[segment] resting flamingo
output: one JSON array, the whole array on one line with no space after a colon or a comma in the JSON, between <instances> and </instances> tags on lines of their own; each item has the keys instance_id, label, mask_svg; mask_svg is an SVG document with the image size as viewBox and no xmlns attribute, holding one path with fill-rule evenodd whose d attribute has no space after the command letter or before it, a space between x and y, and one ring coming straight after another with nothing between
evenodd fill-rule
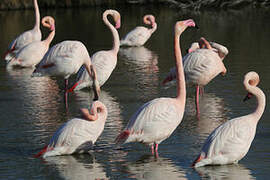
<instances>
[{"instance_id":1,"label":"resting flamingo","mask_svg":"<svg viewBox=\"0 0 270 180\"><path fill-rule=\"evenodd\" d=\"M143 18L143 22L148 25L151 25L151 28L147 28L142 26L139 26L134 29L127 34L124 39L121 40L120 43L121 46L143 46L146 42L156 30L157 28L157 24L155 21L155 17L152 15L145 15Z\"/></svg>"},{"instance_id":2,"label":"resting flamingo","mask_svg":"<svg viewBox=\"0 0 270 180\"><path fill-rule=\"evenodd\" d=\"M177 82L177 96L174 98L157 98L146 103L138 109L138 110L131 118L127 126L123 132L119 134L115 141L117 143L140 142L151 146L152 154L156 154L158 157L158 145L164 140L170 136L176 128L181 122L183 117L185 107L186 97L186 88L180 46L179 39L180 41L180 36L187 27L191 26L195 27L195 22L191 19L183 21L178 21L175 25L175 29L174 46L175 56L177 75L176 74Z\"/></svg>"},{"instance_id":3,"label":"resting flamingo","mask_svg":"<svg viewBox=\"0 0 270 180\"><path fill-rule=\"evenodd\" d=\"M108 27L111 31L113 36L113 48L110 50L104 51L106 50L99 51L93 54L91 58L92 59L92 63L96 70L97 74L97 78L100 86L102 86L108 79L116 66L117 62L117 56L119 49L119 37L118 33L116 29L120 28L121 22L121 17L119 13L115 10L106 10L103 14L103 20L104 22ZM88 74L85 72L85 68L82 68L79 72L77 76L77 81L69 91L70 93L74 90L79 90L88 87L92 84L92 80L90 79ZM115 22L115 27L108 21L107 17L108 15L112 16Z\"/></svg>"},{"instance_id":4,"label":"resting flamingo","mask_svg":"<svg viewBox=\"0 0 270 180\"><path fill-rule=\"evenodd\" d=\"M10 44L4 56L4 59L8 61L12 59L18 52L21 48L30 43L36 41L40 41L42 36L41 34L40 27L40 14L37 0L33 0L35 12L35 24L33 29L26 31L21 34L14 39Z\"/></svg>"},{"instance_id":5,"label":"resting flamingo","mask_svg":"<svg viewBox=\"0 0 270 180\"><path fill-rule=\"evenodd\" d=\"M210 43L214 46L212 47L210 44L205 38L201 38L199 43L193 43L190 49L188 54L183 58L184 68L186 79L188 85L196 85L196 99L195 97L196 103L196 110L198 118L200 113L199 106L199 100L200 88L202 89L206 85L214 78L219 74L225 75L227 71L222 61L228 53L227 48L219 44L215 43ZM163 85L172 80L176 78L175 77L176 72L175 68L172 68L162 83Z\"/></svg>"},{"instance_id":6,"label":"resting flamingo","mask_svg":"<svg viewBox=\"0 0 270 180\"><path fill-rule=\"evenodd\" d=\"M81 108L82 118L74 118L68 121L64 124L55 132L48 145L43 148L39 153L34 156L38 157L42 156L44 158L51 156L66 155L76 153L87 153L91 148L94 144L103 131L105 123L107 116L107 108L101 101L95 101L91 104L90 112L85 108Z\"/></svg>"},{"instance_id":7,"label":"resting flamingo","mask_svg":"<svg viewBox=\"0 0 270 180\"><path fill-rule=\"evenodd\" d=\"M257 86L259 82L259 75L255 72L251 71L245 75L243 83L245 88L248 92L248 94L244 100L249 99L253 94L256 98L258 104L256 109L253 113L230 120L216 128L209 136L205 142L203 147L198 157L193 164L194 167L198 167L208 165L216 165L229 164L236 163L244 157L247 153L255 136L257 124L261 117L264 111L265 107L265 96L262 90Z\"/></svg>"},{"instance_id":8,"label":"resting flamingo","mask_svg":"<svg viewBox=\"0 0 270 180\"><path fill-rule=\"evenodd\" d=\"M20 49L16 56L9 61L8 62L7 66L8 68L16 66L23 67L33 67L40 62L43 57L48 50L49 48L49 46L55 35L55 23L53 18L49 16L45 16L47 17L42 18L42 25L45 27L49 28L51 32L50 33L46 39L42 41L36 41L32 42Z\"/></svg>"},{"instance_id":9,"label":"resting flamingo","mask_svg":"<svg viewBox=\"0 0 270 180\"><path fill-rule=\"evenodd\" d=\"M72 74L76 74L82 65L86 68L88 75L93 79L92 84L97 89L98 93L100 90L95 69L93 66L87 49L82 42L78 41L68 41L68 40L57 44L50 48L41 61L37 66L34 72L33 71L33 76L59 76L65 78L65 104L67 109L68 107L67 99L68 93L68 79Z\"/></svg>"}]
</instances>

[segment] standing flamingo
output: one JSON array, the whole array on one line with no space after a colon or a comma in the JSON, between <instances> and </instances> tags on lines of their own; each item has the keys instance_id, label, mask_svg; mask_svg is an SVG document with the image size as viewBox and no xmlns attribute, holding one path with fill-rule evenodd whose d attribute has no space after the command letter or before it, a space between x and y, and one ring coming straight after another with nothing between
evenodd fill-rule
<instances>
[{"instance_id":1,"label":"standing flamingo","mask_svg":"<svg viewBox=\"0 0 270 180\"><path fill-rule=\"evenodd\" d=\"M187 27L191 26L195 27L195 22L191 19L183 21L178 21L175 25L175 33L174 44L175 56L177 75L177 94L176 98L157 98L146 103L142 106L139 109L131 118L127 126L123 132L119 134L115 141L117 143L140 142L151 146L152 154L154 154L154 144L155 146L155 152L158 157L158 144L170 136L182 120L184 112L185 107L186 95L186 91L185 78L183 69L182 58L179 40L180 40L180 36Z\"/></svg>"},{"instance_id":2,"label":"standing flamingo","mask_svg":"<svg viewBox=\"0 0 270 180\"><path fill-rule=\"evenodd\" d=\"M120 42L118 33L116 29L120 28L121 22L121 17L119 13L115 10L106 10L103 14L103 19L104 23L108 26L112 33L113 37L113 48L110 50L104 51L106 50L99 51L92 55L91 60L92 58L92 63L95 68L97 72L97 76L100 87L101 86L107 81L115 67L116 67L117 61L117 55L119 50ZM83 89L81 88L89 87L92 83L91 79L90 79L88 74L86 73L84 68L79 71L79 72L77 76L77 81L69 91L78 90ZM108 15L112 16L115 22L115 27L108 21L107 17Z\"/></svg>"},{"instance_id":3,"label":"standing flamingo","mask_svg":"<svg viewBox=\"0 0 270 180\"><path fill-rule=\"evenodd\" d=\"M245 88L248 92L248 94L244 100L248 99L252 95L256 96L258 104L256 109L253 113L230 120L216 128L209 136L205 142L205 143L200 154L193 164L194 167L198 167L208 165L216 165L229 164L236 163L244 157L247 153L255 136L257 124L261 117L264 111L265 107L265 96L262 90L257 86L259 82L259 75L255 72L250 72L245 75L243 83Z\"/></svg>"},{"instance_id":4,"label":"standing flamingo","mask_svg":"<svg viewBox=\"0 0 270 180\"><path fill-rule=\"evenodd\" d=\"M51 31L47 38L45 40L41 41L35 41L30 43L19 50L19 51L14 58L13 58L8 62L7 67L19 66L20 67L33 67L40 62L43 57L48 50L49 48L49 46L55 35L55 22L53 18L49 16L47 16L42 19L42 25L45 27L49 28Z\"/></svg>"},{"instance_id":5,"label":"standing flamingo","mask_svg":"<svg viewBox=\"0 0 270 180\"><path fill-rule=\"evenodd\" d=\"M30 43L36 41L40 41L41 39L40 22L40 14L37 0L33 0L35 12L35 24L33 29L31 30L26 31L19 35L16 39L11 42L4 56L4 59L8 61L12 59L18 52L21 48Z\"/></svg>"},{"instance_id":6,"label":"standing flamingo","mask_svg":"<svg viewBox=\"0 0 270 180\"><path fill-rule=\"evenodd\" d=\"M98 94L100 90L95 69L91 64L91 59L88 53L88 51L84 44L78 41L64 41L57 44L50 48L41 61L38 65L33 73L33 76L45 76L43 75L51 76L59 76L65 78L65 101L66 109L68 106L67 102L68 90L68 79L72 74L76 74L83 64L86 69L88 74L93 80L92 85L96 87Z\"/></svg>"},{"instance_id":7,"label":"standing flamingo","mask_svg":"<svg viewBox=\"0 0 270 180\"><path fill-rule=\"evenodd\" d=\"M200 113L199 106L199 100L200 88L206 85L215 77L219 74L225 75L227 71L222 61L228 53L227 48L219 44L215 43L211 43L214 47L211 46L209 42L205 38L201 38L198 44L193 43L190 49L188 54L183 58L184 68L186 79L188 85L196 85L196 110L198 118ZM165 79L162 83L164 84L175 79L176 73L175 68L172 68ZM199 48L197 47L199 44Z\"/></svg>"},{"instance_id":8,"label":"standing flamingo","mask_svg":"<svg viewBox=\"0 0 270 180\"><path fill-rule=\"evenodd\" d=\"M44 158L51 156L65 155L69 154L78 153L85 153L89 151L103 131L105 123L107 116L107 109L103 103L99 101L94 101L91 106L89 114L88 109L81 108L82 118L74 118L68 121L64 124L55 132L48 145L43 148L39 153L34 156L38 157L42 156Z\"/></svg>"},{"instance_id":9,"label":"standing flamingo","mask_svg":"<svg viewBox=\"0 0 270 180\"><path fill-rule=\"evenodd\" d=\"M155 21L155 17L152 15L145 15L143 18L143 22L148 25L149 25L153 26L151 28L147 28L142 26L139 26L134 29L127 34L124 39L121 40L120 43L121 46L143 46L147 40L151 37L152 33L154 33L155 32L157 28L157 24Z\"/></svg>"}]
</instances>

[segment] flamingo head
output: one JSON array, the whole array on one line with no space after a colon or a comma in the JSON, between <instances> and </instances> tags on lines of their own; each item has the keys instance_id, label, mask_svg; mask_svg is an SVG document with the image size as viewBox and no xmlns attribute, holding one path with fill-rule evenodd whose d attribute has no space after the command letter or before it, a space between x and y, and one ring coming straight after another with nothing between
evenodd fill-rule
<instances>
[{"instance_id":1,"label":"flamingo head","mask_svg":"<svg viewBox=\"0 0 270 180\"><path fill-rule=\"evenodd\" d=\"M244 85L246 89L247 90L251 88L249 87L256 87L259 83L260 81L259 76L256 72L252 71L250 72L249 72L245 75L243 85L244 83ZM250 92L248 92L248 93L244 99L244 101L245 101L251 98L254 95Z\"/></svg>"},{"instance_id":2,"label":"flamingo head","mask_svg":"<svg viewBox=\"0 0 270 180\"><path fill-rule=\"evenodd\" d=\"M112 14L113 18L115 22L115 28L118 29L121 27L121 16L119 12L115 10L112 10L113 13Z\"/></svg>"},{"instance_id":3,"label":"flamingo head","mask_svg":"<svg viewBox=\"0 0 270 180\"><path fill-rule=\"evenodd\" d=\"M53 17L50 16L46 16L42 18L42 24L43 26L48 28L52 31L56 30L55 29L55 21Z\"/></svg>"},{"instance_id":4,"label":"flamingo head","mask_svg":"<svg viewBox=\"0 0 270 180\"><path fill-rule=\"evenodd\" d=\"M176 22L175 29L175 33L179 35L188 27L197 27L194 21L195 20L189 19L188 20L180 21Z\"/></svg>"}]
</instances>

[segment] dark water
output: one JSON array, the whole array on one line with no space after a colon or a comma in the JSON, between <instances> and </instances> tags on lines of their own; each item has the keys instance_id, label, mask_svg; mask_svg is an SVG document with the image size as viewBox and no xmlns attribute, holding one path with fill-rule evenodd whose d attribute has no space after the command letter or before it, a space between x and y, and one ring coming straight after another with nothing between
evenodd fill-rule
<instances>
[{"instance_id":1,"label":"dark water","mask_svg":"<svg viewBox=\"0 0 270 180\"><path fill-rule=\"evenodd\" d=\"M122 26L119 31L121 38L134 27L142 24L141 18L144 14L151 13L155 15L158 25L158 29L144 47L121 49L118 56L118 64L109 80L102 88L101 100L107 107L109 112L104 131L91 154L47 158L46 160L32 158L33 154L39 151L48 141L57 128L69 119L78 115L80 107L88 107L92 101L92 95L86 90L70 94L69 99L69 113L65 110L63 102L63 80L53 78L30 78L32 69L26 69L6 70L4 61L0 61L0 179L128 179L255 179L267 179L270 174L269 170L270 164L270 123L269 118L270 114L268 105L258 125L256 136L246 157L241 160L238 165L231 165L212 167L206 167L195 170L189 167L200 150L205 139L214 128L232 118L244 115L253 111L256 105L255 99L245 103L241 101L246 94L242 84L244 74L252 70L258 72L261 78L260 86L266 94L267 102L270 86L270 77L268 71L270 67L270 53L269 49L270 33L270 12L262 10L252 10L217 12L183 13L174 9L151 7L117 8L122 16ZM182 123L171 136L159 146L159 159L154 158L147 147L137 144L128 144L121 147L116 147L113 142L118 133L124 128L132 114L144 103L154 98L164 96L168 97L175 96L176 91L174 86L166 89L159 84L174 64L173 43L173 27L176 21L192 17L200 27L199 31L189 29L181 36L181 45L183 53L188 46L202 36L209 40L218 42L228 47L229 54L224 61L228 71L225 77L217 76L205 89L205 94L201 100L201 119L198 121L195 115L194 96L194 89L188 89L186 110ZM104 8L98 9L73 9L41 10L41 16L50 15L56 18L56 36L52 45L66 39L83 41L91 54L99 50L112 48L112 37L110 32L104 25L101 19ZM3 53L10 42L16 35L33 27L34 22L33 11L22 11L0 12L0 31L1 37L0 52ZM43 38L49 33L43 27Z\"/></svg>"}]
</instances>

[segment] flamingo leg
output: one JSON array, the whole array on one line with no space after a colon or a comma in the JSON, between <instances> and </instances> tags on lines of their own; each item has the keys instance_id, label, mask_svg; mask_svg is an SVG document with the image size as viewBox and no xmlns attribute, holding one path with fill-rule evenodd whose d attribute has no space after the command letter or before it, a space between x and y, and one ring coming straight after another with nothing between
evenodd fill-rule
<instances>
[{"instance_id":1,"label":"flamingo leg","mask_svg":"<svg viewBox=\"0 0 270 180\"><path fill-rule=\"evenodd\" d=\"M195 101L196 105L196 114L198 118L200 114L199 105L199 98L200 88L198 84L196 87L196 103Z\"/></svg>"},{"instance_id":2,"label":"flamingo leg","mask_svg":"<svg viewBox=\"0 0 270 180\"><path fill-rule=\"evenodd\" d=\"M68 109L68 79L65 79L65 91L64 100L66 109Z\"/></svg>"},{"instance_id":3,"label":"flamingo leg","mask_svg":"<svg viewBox=\"0 0 270 180\"><path fill-rule=\"evenodd\" d=\"M154 143L153 145L152 143L151 148L152 155L154 155Z\"/></svg>"},{"instance_id":4,"label":"flamingo leg","mask_svg":"<svg viewBox=\"0 0 270 180\"><path fill-rule=\"evenodd\" d=\"M204 87L200 87L200 95L203 96L204 94Z\"/></svg>"},{"instance_id":5,"label":"flamingo leg","mask_svg":"<svg viewBox=\"0 0 270 180\"><path fill-rule=\"evenodd\" d=\"M158 150L158 144L155 144L155 157L158 158L159 157Z\"/></svg>"}]
</instances>

